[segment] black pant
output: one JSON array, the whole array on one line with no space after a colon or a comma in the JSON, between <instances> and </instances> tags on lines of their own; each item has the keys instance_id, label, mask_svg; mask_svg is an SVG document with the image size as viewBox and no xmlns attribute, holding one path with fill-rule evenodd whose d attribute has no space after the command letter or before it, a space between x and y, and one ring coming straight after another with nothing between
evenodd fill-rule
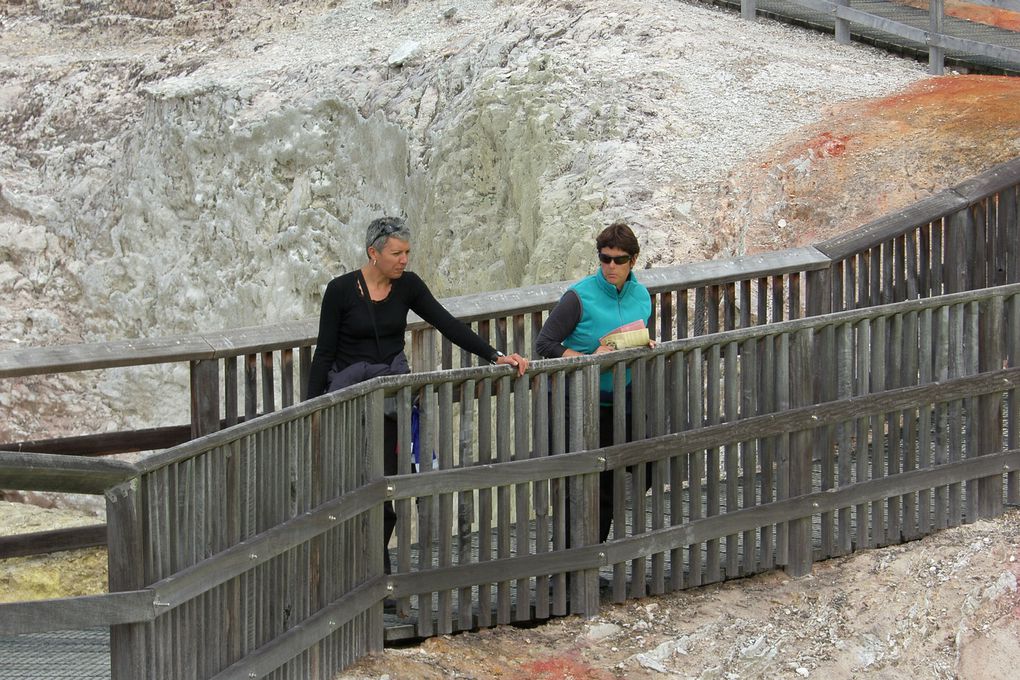
<instances>
[{"instance_id":1,"label":"black pant","mask_svg":"<svg viewBox=\"0 0 1020 680\"><path fill-rule=\"evenodd\" d=\"M384 417L384 474L388 476L397 474L398 470L397 443L397 423L396 418ZM391 573L391 564L388 546L394 531L397 517L391 500L384 503L384 567L386 575Z\"/></svg>"},{"instance_id":2,"label":"black pant","mask_svg":"<svg viewBox=\"0 0 1020 680\"><path fill-rule=\"evenodd\" d=\"M608 538L613 522L613 505L615 470L599 472L599 543L605 542ZM601 405L599 411L599 447L605 447L612 446L614 442L614 418L612 406ZM631 414L628 409L626 416L625 441L630 442L633 438L633 430ZM565 520L567 527L567 546L570 546L569 528L570 524L570 499L568 490L566 496L566 511ZM651 466L646 467L645 492L651 487ZM569 433L569 406L567 406L565 420L565 431ZM620 474L625 474L625 470L619 470Z\"/></svg>"}]
</instances>

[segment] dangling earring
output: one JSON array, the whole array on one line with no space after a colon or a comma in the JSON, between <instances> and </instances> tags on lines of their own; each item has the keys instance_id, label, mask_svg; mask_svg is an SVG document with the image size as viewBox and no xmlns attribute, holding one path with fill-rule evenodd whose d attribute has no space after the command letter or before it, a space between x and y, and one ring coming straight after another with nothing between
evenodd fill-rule
<instances>
[{"instance_id":1,"label":"dangling earring","mask_svg":"<svg viewBox=\"0 0 1020 680\"><path fill-rule=\"evenodd\" d=\"M372 266L377 266L377 260L373 259L372 264Z\"/></svg>"}]
</instances>

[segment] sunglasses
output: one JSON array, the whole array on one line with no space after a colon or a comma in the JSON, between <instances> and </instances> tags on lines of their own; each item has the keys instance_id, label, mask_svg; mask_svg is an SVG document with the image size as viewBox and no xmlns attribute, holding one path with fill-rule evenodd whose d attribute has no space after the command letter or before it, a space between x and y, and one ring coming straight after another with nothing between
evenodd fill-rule
<instances>
[{"instance_id":1,"label":"sunglasses","mask_svg":"<svg viewBox=\"0 0 1020 680\"><path fill-rule=\"evenodd\" d=\"M632 260L632 255L627 255L613 256L600 252L598 254L598 258L602 263L607 264L613 262L618 265L626 264Z\"/></svg>"}]
</instances>

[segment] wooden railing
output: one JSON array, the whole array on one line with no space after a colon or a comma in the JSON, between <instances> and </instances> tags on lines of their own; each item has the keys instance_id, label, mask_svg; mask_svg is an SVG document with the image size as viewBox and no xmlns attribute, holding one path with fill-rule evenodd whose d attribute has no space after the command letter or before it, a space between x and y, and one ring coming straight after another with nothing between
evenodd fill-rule
<instances>
[{"instance_id":1,"label":"wooden railing","mask_svg":"<svg viewBox=\"0 0 1020 680\"><path fill-rule=\"evenodd\" d=\"M926 535L940 528L1002 513L1003 503L1019 503L1020 284L734 330L664 343L659 348L538 362L520 379L504 367L469 368L375 379L203 437L133 463L0 453L0 480L51 479L44 486L106 492L110 533L111 595L0 606L0 634L110 625L114 678L326 677L384 643L383 599L390 595L414 615L414 636L598 609L599 570L611 572L613 600L645 596L784 566L793 576L808 573L813 560ZM598 449L598 375L612 370L620 395L628 368L632 379L630 414L622 397L613 405L617 445ZM382 476L382 420L385 396L396 397L401 475ZM597 486L602 470L616 470L611 541L597 543ZM384 501L397 505L394 574L383 574L380 540ZM424 452L435 451L435 471L411 474L411 414L417 396ZM628 417L634 442L623 442Z\"/></svg>"},{"instance_id":2,"label":"wooden railing","mask_svg":"<svg viewBox=\"0 0 1020 680\"><path fill-rule=\"evenodd\" d=\"M851 0L783 0L790 3L832 16L834 20L835 39L842 44L848 44L851 40L851 26L855 24L880 31L928 48L929 73L941 75L944 71L946 50L992 58L1020 69L1020 49L951 35L945 32L945 0L929 0L928 5L928 26L923 28L896 21L884 16L853 7ZM752 21L755 17L760 3L755 0L740 0L729 4L739 4L742 17ZM978 3L1020 12L1020 3L1015 0L973 0Z\"/></svg>"},{"instance_id":3,"label":"wooden railing","mask_svg":"<svg viewBox=\"0 0 1020 680\"><path fill-rule=\"evenodd\" d=\"M653 332L663 341L790 319L1020 281L1020 229L1017 225L1019 158L837 238L805 248L635 272L653 294ZM20 349L0 352L0 380L67 372L130 366L188 364L191 377L190 415L182 414L180 427L3 443L0 448L19 451L97 455L164 448L300 401L305 384L317 327L315 318L289 323L179 337L121 341L102 344ZM446 307L502 350L533 354L533 338L569 281L445 299ZM419 371L472 365L474 358L459 351L421 320L412 318L409 327L412 366Z\"/></svg>"}]
</instances>

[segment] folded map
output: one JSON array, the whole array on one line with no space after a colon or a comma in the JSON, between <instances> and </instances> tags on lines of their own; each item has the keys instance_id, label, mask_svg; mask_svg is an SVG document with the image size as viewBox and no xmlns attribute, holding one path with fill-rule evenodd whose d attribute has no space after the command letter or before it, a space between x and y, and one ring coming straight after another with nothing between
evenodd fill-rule
<instances>
[{"instance_id":1,"label":"folded map","mask_svg":"<svg viewBox=\"0 0 1020 680\"><path fill-rule=\"evenodd\" d=\"M645 325L644 321L639 320L624 325L617 328L602 337L599 342L615 349L620 349L647 346L650 340L649 332Z\"/></svg>"}]
</instances>

